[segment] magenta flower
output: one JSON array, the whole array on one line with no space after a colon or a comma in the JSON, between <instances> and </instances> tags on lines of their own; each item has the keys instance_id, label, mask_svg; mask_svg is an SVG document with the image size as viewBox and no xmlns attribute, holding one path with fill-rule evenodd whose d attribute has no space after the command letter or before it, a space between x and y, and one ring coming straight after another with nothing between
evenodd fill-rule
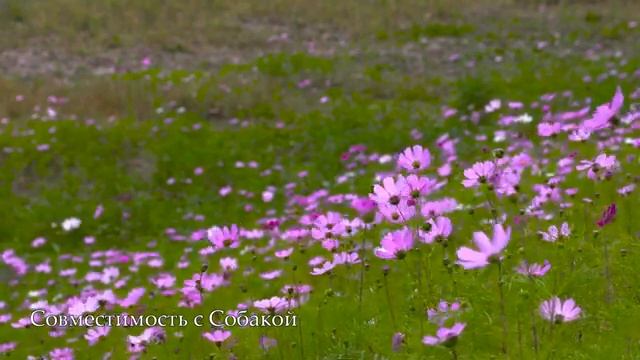
<instances>
[{"instance_id":1,"label":"magenta flower","mask_svg":"<svg viewBox=\"0 0 640 360\"><path fill-rule=\"evenodd\" d=\"M601 228L609 224L614 220L617 213L617 208L615 203L613 203L607 207L601 216L601 218L596 222L597 226Z\"/></svg>"},{"instance_id":2,"label":"magenta flower","mask_svg":"<svg viewBox=\"0 0 640 360\"><path fill-rule=\"evenodd\" d=\"M237 248L239 245L239 231L237 226L234 224L230 227L222 227L222 228L215 226L211 228L207 231L207 236L209 240L216 249L229 248Z\"/></svg>"},{"instance_id":3,"label":"magenta flower","mask_svg":"<svg viewBox=\"0 0 640 360\"><path fill-rule=\"evenodd\" d=\"M579 318L581 314L581 308L577 306L574 300L570 298L563 302L559 297L554 297L549 300L543 302L540 306L540 313L543 318L549 321L556 323L568 322L573 321Z\"/></svg>"},{"instance_id":4,"label":"magenta flower","mask_svg":"<svg viewBox=\"0 0 640 360\"><path fill-rule=\"evenodd\" d=\"M400 202L396 205L384 204L379 205L379 211L384 217L384 218L393 223L404 223L414 217L416 213L416 207L412 199L405 198L401 198Z\"/></svg>"},{"instance_id":5,"label":"magenta flower","mask_svg":"<svg viewBox=\"0 0 640 360\"><path fill-rule=\"evenodd\" d=\"M374 249L374 254L378 257L384 259L402 259L413 246L413 236L412 231L405 227L405 228L391 232L385 235L381 241L381 246Z\"/></svg>"},{"instance_id":6,"label":"magenta flower","mask_svg":"<svg viewBox=\"0 0 640 360\"><path fill-rule=\"evenodd\" d=\"M292 254L294 249L291 247L286 249L275 251L274 255L278 258L288 259L291 255Z\"/></svg>"},{"instance_id":7,"label":"magenta flower","mask_svg":"<svg viewBox=\"0 0 640 360\"><path fill-rule=\"evenodd\" d=\"M260 347L265 351L266 351L275 346L277 346L277 340L273 338L268 337L264 335L262 335L259 340Z\"/></svg>"},{"instance_id":8,"label":"magenta flower","mask_svg":"<svg viewBox=\"0 0 640 360\"><path fill-rule=\"evenodd\" d=\"M406 186L406 181L404 177L399 177L397 181L392 177L387 177L382 180L382 185L378 184L374 185L372 194L370 194L370 198L375 201L379 205L391 205L396 206L400 203L402 195L405 190Z\"/></svg>"},{"instance_id":9,"label":"magenta flower","mask_svg":"<svg viewBox=\"0 0 640 360\"><path fill-rule=\"evenodd\" d=\"M551 269L551 265L546 259L543 264L539 264L535 263L529 265L527 261L523 261L516 270L520 274L531 277L542 277Z\"/></svg>"},{"instance_id":10,"label":"magenta flower","mask_svg":"<svg viewBox=\"0 0 640 360\"><path fill-rule=\"evenodd\" d=\"M108 335L111 329L110 327L106 326L104 327L95 327L88 329L87 333L83 336L88 342L89 345L92 346L96 344L100 339Z\"/></svg>"},{"instance_id":11,"label":"magenta flower","mask_svg":"<svg viewBox=\"0 0 640 360\"><path fill-rule=\"evenodd\" d=\"M478 248L478 251L467 247L462 247L456 251L458 259L457 263L466 269L471 269L480 268L485 266L492 262L501 260L499 256L510 240L511 228L504 229L501 224L495 224L493 230L493 238L490 240L484 232L474 232L473 237L474 242Z\"/></svg>"},{"instance_id":12,"label":"magenta flower","mask_svg":"<svg viewBox=\"0 0 640 360\"><path fill-rule=\"evenodd\" d=\"M434 241L439 242L445 241L450 235L452 231L452 223L450 219L446 217L440 216L435 219L429 219L427 223L423 229L419 230L418 235L422 242L430 244L434 242Z\"/></svg>"},{"instance_id":13,"label":"magenta flower","mask_svg":"<svg viewBox=\"0 0 640 360\"><path fill-rule=\"evenodd\" d=\"M586 160L582 160L576 167L577 171L582 171L586 170L588 178L594 180L603 179L609 177L614 171L618 164L617 160L615 155L609 155L602 153L596 157L593 161Z\"/></svg>"},{"instance_id":14,"label":"magenta flower","mask_svg":"<svg viewBox=\"0 0 640 360\"><path fill-rule=\"evenodd\" d=\"M409 147L404 150L399 156L397 164L402 168L408 171L412 172L416 172L422 170L426 168L430 165L431 161L431 155L428 149L424 148L419 145L414 145L413 147Z\"/></svg>"},{"instance_id":15,"label":"magenta flower","mask_svg":"<svg viewBox=\"0 0 640 360\"><path fill-rule=\"evenodd\" d=\"M392 351L396 352L400 351L400 350L402 346L405 342L405 334L404 334L400 332L396 332L392 337Z\"/></svg>"},{"instance_id":16,"label":"magenta flower","mask_svg":"<svg viewBox=\"0 0 640 360\"><path fill-rule=\"evenodd\" d=\"M427 309L427 317L430 322L442 327L445 322L461 310L461 305L459 302L455 302L449 303L443 300L438 303L438 306L435 308L431 308Z\"/></svg>"},{"instance_id":17,"label":"magenta flower","mask_svg":"<svg viewBox=\"0 0 640 360\"><path fill-rule=\"evenodd\" d=\"M53 350L49 353L49 355L51 360L73 360L74 358L73 350L70 348L57 348Z\"/></svg>"},{"instance_id":18,"label":"magenta flower","mask_svg":"<svg viewBox=\"0 0 640 360\"><path fill-rule=\"evenodd\" d=\"M619 112L624 102L624 97L620 87L617 87L616 92L610 102L602 105L598 106L593 116L581 124L581 127L591 131L593 131L605 128L609 126L610 122Z\"/></svg>"},{"instance_id":19,"label":"magenta flower","mask_svg":"<svg viewBox=\"0 0 640 360\"><path fill-rule=\"evenodd\" d=\"M311 272L311 275L322 275L331 271L335 266L335 264L331 261L325 261L318 267L314 267Z\"/></svg>"},{"instance_id":20,"label":"magenta flower","mask_svg":"<svg viewBox=\"0 0 640 360\"><path fill-rule=\"evenodd\" d=\"M439 185L437 181L433 179L424 176L420 176L412 174L408 176L405 180L407 186L403 189L405 194L409 197L414 200L419 198L423 195L427 195L435 190Z\"/></svg>"},{"instance_id":21,"label":"magenta flower","mask_svg":"<svg viewBox=\"0 0 640 360\"><path fill-rule=\"evenodd\" d=\"M542 240L549 242L555 242L561 238L567 238L570 236L571 232L570 228L567 222L563 222L559 230L557 226L552 225L548 228L547 232L539 231L538 233L542 238Z\"/></svg>"},{"instance_id":22,"label":"magenta flower","mask_svg":"<svg viewBox=\"0 0 640 360\"><path fill-rule=\"evenodd\" d=\"M226 330L221 330L216 330L203 333L203 337L209 341L215 343L218 347L224 342L231 336L231 332Z\"/></svg>"},{"instance_id":23,"label":"magenta flower","mask_svg":"<svg viewBox=\"0 0 640 360\"><path fill-rule=\"evenodd\" d=\"M496 173L496 167L493 161L485 161L483 162L477 162L470 168L465 169L464 172L465 180L461 183L467 188L471 187L475 187L481 184L486 183L491 180Z\"/></svg>"},{"instance_id":24,"label":"magenta flower","mask_svg":"<svg viewBox=\"0 0 640 360\"><path fill-rule=\"evenodd\" d=\"M454 346L456 342L458 337L460 336L466 325L467 324L461 323L456 323L450 328L442 327L438 329L435 336L424 336L422 340L423 344L429 346L433 346L441 344L448 347Z\"/></svg>"},{"instance_id":25,"label":"magenta flower","mask_svg":"<svg viewBox=\"0 0 640 360\"><path fill-rule=\"evenodd\" d=\"M0 354L4 354L8 353L12 351L16 348L17 345L16 342L8 342L6 343L0 343Z\"/></svg>"},{"instance_id":26,"label":"magenta flower","mask_svg":"<svg viewBox=\"0 0 640 360\"><path fill-rule=\"evenodd\" d=\"M357 198L351 201L351 207L355 209L358 213L361 216L365 215L375 210L376 208L376 202L368 198Z\"/></svg>"},{"instance_id":27,"label":"magenta flower","mask_svg":"<svg viewBox=\"0 0 640 360\"><path fill-rule=\"evenodd\" d=\"M287 299L276 296L267 299L259 300L254 302L253 305L260 310L266 313L280 313L289 308Z\"/></svg>"},{"instance_id":28,"label":"magenta flower","mask_svg":"<svg viewBox=\"0 0 640 360\"><path fill-rule=\"evenodd\" d=\"M321 215L314 221L312 230L311 231L312 237L317 240L329 239L339 237L343 235L345 231L345 226L341 214L334 212L328 212L328 213Z\"/></svg>"}]
</instances>

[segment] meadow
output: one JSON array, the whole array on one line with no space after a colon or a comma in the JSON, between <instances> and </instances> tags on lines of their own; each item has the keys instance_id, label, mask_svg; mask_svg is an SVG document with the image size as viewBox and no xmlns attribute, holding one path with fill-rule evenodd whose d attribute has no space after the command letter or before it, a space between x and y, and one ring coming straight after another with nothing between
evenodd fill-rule
<instances>
[{"instance_id":1,"label":"meadow","mask_svg":"<svg viewBox=\"0 0 640 360\"><path fill-rule=\"evenodd\" d=\"M629 1L438 1L390 0L309 2L294 0L254 1L0 0L0 357L24 359L640 359L640 291L635 283L640 253L640 224L634 221L640 177L640 33L639 4ZM116 324L46 324L47 319L101 319L124 314L134 320ZM157 324L161 316L178 322Z\"/></svg>"}]
</instances>

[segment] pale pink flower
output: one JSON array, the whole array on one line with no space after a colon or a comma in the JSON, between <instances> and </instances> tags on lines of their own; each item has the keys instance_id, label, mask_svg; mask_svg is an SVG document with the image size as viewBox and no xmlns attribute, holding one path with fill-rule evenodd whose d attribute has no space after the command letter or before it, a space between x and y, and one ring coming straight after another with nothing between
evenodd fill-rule
<instances>
[{"instance_id":1,"label":"pale pink flower","mask_svg":"<svg viewBox=\"0 0 640 360\"><path fill-rule=\"evenodd\" d=\"M500 261L500 254L506 247L510 239L511 228L504 228L500 223L493 226L493 238L490 240L484 232L474 232L473 237L474 242L478 248L478 251L467 247L462 247L457 250L457 255L458 259L457 263L466 269L472 269L484 267L490 263L496 261Z\"/></svg>"}]
</instances>

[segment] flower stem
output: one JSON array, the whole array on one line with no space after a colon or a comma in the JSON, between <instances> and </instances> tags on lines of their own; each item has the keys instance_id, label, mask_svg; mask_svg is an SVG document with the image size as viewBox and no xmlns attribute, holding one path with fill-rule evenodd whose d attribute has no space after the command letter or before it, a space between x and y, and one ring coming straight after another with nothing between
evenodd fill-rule
<instances>
[{"instance_id":1,"label":"flower stem","mask_svg":"<svg viewBox=\"0 0 640 360\"><path fill-rule=\"evenodd\" d=\"M507 354L507 340L508 336L507 321L505 309L505 300L503 286L503 279L502 266L501 262L498 262L498 285L500 304L500 313L502 325L503 334L501 348L502 353L505 355Z\"/></svg>"},{"instance_id":2,"label":"flower stem","mask_svg":"<svg viewBox=\"0 0 640 360\"><path fill-rule=\"evenodd\" d=\"M605 239L603 239L603 249L604 267L603 272L606 283L605 298L605 303L609 304L613 302L613 287L611 278L610 265L609 253L608 246L608 241Z\"/></svg>"},{"instance_id":3,"label":"flower stem","mask_svg":"<svg viewBox=\"0 0 640 360\"><path fill-rule=\"evenodd\" d=\"M386 296L387 298L388 306L392 323L394 330L397 330L396 322L392 304L391 297L388 285L387 277L386 274L383 278Z\"/></svg>"}]
</instances>

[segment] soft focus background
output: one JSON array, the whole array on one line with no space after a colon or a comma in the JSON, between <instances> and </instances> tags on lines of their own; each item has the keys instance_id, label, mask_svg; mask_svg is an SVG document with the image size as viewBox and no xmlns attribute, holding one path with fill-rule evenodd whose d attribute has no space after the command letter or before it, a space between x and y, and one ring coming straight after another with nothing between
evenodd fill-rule
<instances>
[{"instance_id":1,"label":"soft focus background","mask_svg":"<svg viewBox=\"0 0 640 360\"><path fill-rule=\"evenodd\" d=\"M316 212L291 206L292 193L307 196L319 190L367 195L384 163L364 164L353 158L353 145L364 145L366 154L392 155L415 143L430 145L441 135L493 134L496 119L484 116L478 123L460 122L446 110L469 115L497 98L532 103L546 94L570 91L572 99L590 99L592 105L608 102L619 84L628 94L637 88L640 65L640 1L393 0L256 1L158 0L0 0L0 250L5 251L0 269L0 344L17 343L9 358L49 355L54 348L74 348L76 358L129 358L126 335L139 335L144 329L118 329L90 348L80 331L52 335L47 329L26 329L14 325L35 301L61 302L87 289L86 273L104 269L89 262L98 250L112 249L126 253L132 263L121 264L116 278L127 284L113 290L119 298L135 287L148 289L136 312L198 313L214 308L233 309L239 302L276 296L284 284L307 282L315 289L309 304L297 311L302 320L302 329L232 330L235 346L220 347L202 338L203 328L167 329L165 343L148 347L142 358L174 359L251 358L443 358L450 355L448 349L432 349L420 344L421 337L434 329L418 331L418 312L407 295L416 284L393 280L395 301L408 300L396 312L408 311L403 326L390 327L380 261L373 261L365 285L364 310L354 308L357 282L346 275L333 279L309 276L308 255L276 263L259 252L228 252L255 272L284 271L273 285L257 276L236 277L224 291L211 293L201 308L177 308L179 297L148 296L153 290L148 280L164 272L176 277L176 290L206 264L215 272L219 256L203 257L193 234L212 226L236 224L246 229L268 228L266 219ZM566 359L639 358L638 291L627 281L637 269L630 257L618 258L623 295L616 305L592 305L589 325L546 338L559 352L539 355ZM460 340L460 359L499 358L500 328L493 298L467 320L482 323ZM491 154L492 145L466 140L457 145L462 160L451 183L460 184L462 170L480 154ZM510 344L512 358L536 358L527 344L531 329L513 320ZM588 302L589 282L601 273L587 269L574 275L568 288ZM480 220L466 214L457 219L463 229L457 244L467 243ZM391 334L401 330L409 335L404 353L391 350ZM471 289L459 296L471 299L494 274L467 281ZM629 241L638 227L627 214L627 222L618 229ZM78 217L83 223L72 233L61 229L63 220ZM26 275L16 276L14 254L30 264ZM278 340L279 346L265 351L259 347L262 335ZM631 241L613 250L614 256L636 250ZM33 273L35 264L51 264L51 273ZM578 227L586 218L582 211L569 219ZM364 236L370 248L379 244L379 235ZM514 304L523 296L515 287L508 294ZM145 251L162 263L146 266ZM514 319L524 312L517 305L510 310ZM473 201L473 194L460 195L459 202ZM598 155L591 147L580 158ZM39 247L31 242L40 237L47 240ZM461 189L450 188L445 191L455 197ZM534 125L523 136L536 136ZM637 196L626 205L631 210L637 203ZM448 282L446 272L433 277ZM112 288L112 279L97 288ZM350 315L362 310L365 320ZM440 300L436 289L430 303Z\"/></svg>"}]
</instances>

